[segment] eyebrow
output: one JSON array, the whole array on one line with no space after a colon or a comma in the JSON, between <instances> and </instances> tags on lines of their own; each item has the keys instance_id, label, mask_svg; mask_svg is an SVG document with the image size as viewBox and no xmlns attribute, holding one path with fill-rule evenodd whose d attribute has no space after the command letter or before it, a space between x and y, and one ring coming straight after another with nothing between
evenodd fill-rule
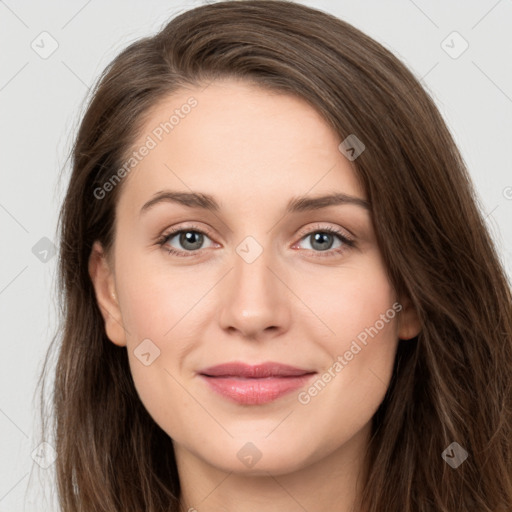
<instances>
[{"instance_id":1,"label":"eyebrow","mask_svg":"<svg viewBox=\"0 0 512 512\"><path fill-rule=\"evenodd\" d=\"M301 212L326 208L330 206L350 204L355 205L370 211L372 207L367 200L339 192L326 195L318 196L300 196L292 198L288 203L286 209L286 213L292 213ZM140 211L140 215L149 210L157 204L170 202L192 208L198 208L216 212L220 211L220 206L213 196L207 194L195 192L182 192L165 190L156 193L152 198L143 205Z\"/></svg>"}]
</instances>

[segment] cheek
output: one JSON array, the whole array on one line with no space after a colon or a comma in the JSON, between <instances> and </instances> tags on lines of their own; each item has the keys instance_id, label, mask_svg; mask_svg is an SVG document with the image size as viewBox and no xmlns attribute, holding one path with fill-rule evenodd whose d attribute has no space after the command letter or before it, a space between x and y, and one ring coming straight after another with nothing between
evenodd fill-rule
<instances>
[{"instance_id":1,"label":"cheek","mask_svg":"<svg viewBox=\"0 0 512 512\"><path fill-rule=\"evenodd\" d=\"M122 309L123 323L127 332L127 348L131 372L136 390L146 409L157 423L168 431L175 431L183 427L187 411L191 406L190 398L183 386L184 378L182 361L186 360L187 354L195 350L202 341L201 334L205 317L204 309L208 301L200 299L215 281L209 284L204 279L200 285L194 285L197 281L191 271L174 272L170 275L165 275L160 268L153 268L145 261L133 257L124 260L120 257L117 261L118 276L123 276L119 283L119 293ZM177 407L182 411L179 415L170 413Z\"/></svg>"},{"instance_id":2,"label":"cheek","mask_svg":"<svg viewBox=\"0 0 512 512\"><path fill-rule=\"evenodd\" d=\"M122 314L123 322L128 332L129 345L133 346L147 338L151 339L156 345L163 345L180 326L181 322L189 320L188 313L198 300L200 291L195 283L194 275L185 267L179 270L170 271L168 266L162 265L159 254L138 255L134 254L126 258L120 248L116 265L118 269L119 283L119 294L122 299Z\"/></svg>"},{"instance_id":3,"label":"cheek","mask_svg":"<svg viewBox=\"0 0 512 512\"><path fill-rule=\"evenodd\" d=\"M397 318L401 307L395 300L395 294L380 259L374 254L364 265L340 268L334 277L317 281L315 288L310 288L308 303L322 321L309 322L308 338L314 340L325 355L323 369L318 378L302 396L300 402L308 408L317 408L319 415L318 420L327 423L342 415L346 432L355 431L370 419L385 395L391 377L398 339L397 330ZM320 328L323 334L319 337Z\"/></svg>"},{"instance_id":4,"label":"cheek","mask_svg":"<svg viewBox=\"0 0 512 512\"><path fill-rule=\"evenodd\" d=\"M387 340L392 340L396 333L396 305L393 309L395 295L391 286L383 274L368 272L362 279L353 281L347 285L346 295L340 298L335 311L330 310L335 332L339 334L346 347L339 347L349 351L352 340L358 340L363 344L370 339L379 339L379 345L385 344Z\"/></svg>"},{"instance_id":5,"label":"cheek","mask_svg":"<svg viewBox=\"0 0 512 512\"><path fill-rule=\"evenodd\" d=\"M392 343L396 337L397 311L400 307L395 304L395 293L377 251L371 251L352 265L341 266L331 272L320 274L314 278L303 279L297 293L302 297L306 297L304 301L317 316L316 322L310 322L309 338L319 340L319 332L329 353L334 356L345 352L350 349L352 341L358 339L364 344L364 340L378 339L380 348L388 341Z\"/></svg>"},{"instance_id":6,"label":"cheek","mask_svg":"<svg viewBox=\"0 0 512 512\"><path fill-rule=\"evenodd\" d=\"M188 352L194 350L201 338L193 322L189 323L194 316L193 302L188 301L181 292L175 295L164 287L152 286L151 280L147 279L138 286L126 287L127 302L123 308L123 316L128 327L127 346L130 368L135 387L142 403L155 422L167 432L180 432L187 429L188 412L193 405L185 386L182 362ZM176 409L181 414L175 414Z\"/></svg>"}]
</instances>

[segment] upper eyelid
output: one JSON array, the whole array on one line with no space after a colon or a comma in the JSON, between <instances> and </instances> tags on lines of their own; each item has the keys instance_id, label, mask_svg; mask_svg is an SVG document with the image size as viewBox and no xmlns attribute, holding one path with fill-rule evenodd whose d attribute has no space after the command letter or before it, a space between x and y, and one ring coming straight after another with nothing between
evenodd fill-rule
<instances>
[{"instance_id":1,"label":"upper eyelid","mask_svg":"<svg viewBox=\"0 0 512 512\"><path fill-rule=\"evenodd\" d=\"M298 235L301 239L305 236L307 236L315 232L320 232L325 231L339 236L343 236L347 239L351 241L355 241L355 236L349 230L345 228L322 225L321 223L317 223L314 225L300 230Z\"/></svg>"}]
</instances>

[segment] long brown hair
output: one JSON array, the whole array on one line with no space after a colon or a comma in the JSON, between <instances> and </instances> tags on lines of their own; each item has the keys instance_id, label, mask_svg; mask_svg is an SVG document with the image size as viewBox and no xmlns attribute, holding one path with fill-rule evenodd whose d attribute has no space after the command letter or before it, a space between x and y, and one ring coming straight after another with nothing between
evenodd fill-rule
<instances>
[{"instance_id":1,"label":"long brown hair","mask_svg":"<svg viewBox=\"0 0 512 512\"><path fill-rule=\"evenodd\" d=\"M58 495L63 511L178 511L180 487L171 439L153 421L139 399L131 377L126 350L108 341L87 268L93 242L99 240L107 251L113 246L115 222L115 206L123 181L100 200L93 194L123 166L151 106L184 86L205 84L217 78L240 78L270 90L296 95L310 103L339 135L340 142L354 133L367 148L353 163L370 202L376 235L390 280L398 294L409 297L421 319L422 331L415 339L399 342L392 381L373 421L362 507L367 512L512 511L512 301L510 285L488 232L466 166L436 106L414 75L388 50L346 22L304 5L278 0L244 0L205 5L180 14L155 35L136 41L119 54L100 76L82 119L72 150L72 172L60 215L59 298L62 308L62 327L49 349L58 348L53 399ZM441 453L455 441L468 452L468 458L456 469L448 466ZM43 438L50 439L49 419L43 417Z\"/></svg>"}]
</instances>

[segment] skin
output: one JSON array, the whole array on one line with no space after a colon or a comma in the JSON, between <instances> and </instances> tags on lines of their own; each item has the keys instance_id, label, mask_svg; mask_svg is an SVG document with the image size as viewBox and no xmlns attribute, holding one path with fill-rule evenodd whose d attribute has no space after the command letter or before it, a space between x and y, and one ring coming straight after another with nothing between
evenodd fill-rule
<instances>
[{"instance_id":1,"label":"skin","mask_svg":"<svg viewBox=\"0 0 512 512\"><path fill-rule=\"evenodd\" d=\"M366 200L352 164L338 149L341 139L312 107L297 97L266 91L243 81L223 80L201 87L177 91L154 107L134 147L140 147L155 127L193 96L199 103L124 179L116 213L116 238L111 259L106 258L99 243L94 244L89 269L110 341L128 350L131 371L140 399L157 424L172 438L181 482L183 510L214 511L360 511L357 505L372 417L382 401L390 381L398 339L411 339L421 330L417 315L405 297L397 297L387 276L376 240L370 211L351 203L285 215L285 206L292 197L321 195L338 191ZM320 377L366 328L373 325L397 302L403 307L306 405L298 400L299 389L265 405L239 405L213 392L196 373L202 368L230 361L242 361L252 364L275 361L317 371ZM208 233L193 257L171 255L155 241L174 227L187 228L190 223ZM220 205L218 213L164 201L140 215L142 205L163 189L212 194ZM319 250L312 235L332 226L355 239L356 247L347 246L333 234ZM143 365L133 352L144 339L150 339L161 353L149 366ZM261 245L262 253L250 264L236 252L237 247L249 235ZM241 461L236 454L250 441L262 456L251 468ZM187 253L178 233L165 246Z\"/></svg>"}]
</instances>

